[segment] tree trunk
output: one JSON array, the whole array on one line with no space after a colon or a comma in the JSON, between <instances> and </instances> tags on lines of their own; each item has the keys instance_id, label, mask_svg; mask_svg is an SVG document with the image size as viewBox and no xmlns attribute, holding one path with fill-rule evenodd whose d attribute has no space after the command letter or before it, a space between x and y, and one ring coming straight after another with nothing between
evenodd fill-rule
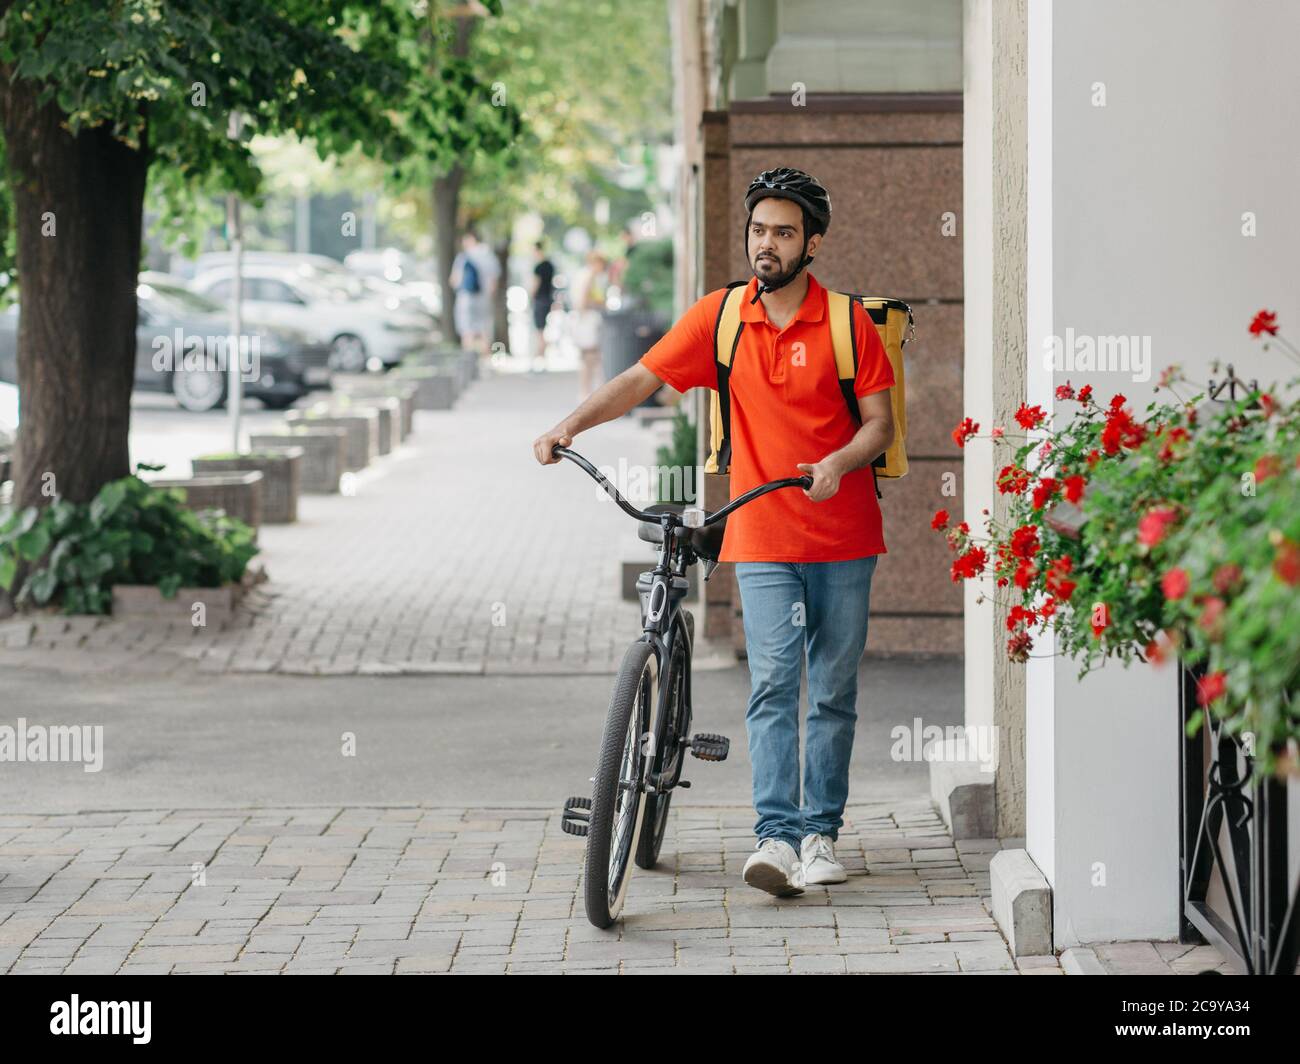
<instances>
[{"instance_id":1,"label":"tree trunk","mask_svg":"<svg viewBox=\"0 0 1300 1064\"><path fill-rule=\"evenodd\" d=\"M433 208L438 277L442 293L441 323L444 337L458 343L459 339L454 322L454 292L451 287L450 279L452 264L457 251L459 194L464 175L462 167L458 163L448 174L434 181L433 192Z\"/></svg>"},{"instance_id":2,"label":"tree trunk","mask_svg":"<svg viewBox=\"0 0 1300 1064\"><path fill-rule=\"evenodd\" d=\"M54 103L36 104L38 87L1 71L0 115L6 139L15 213L20 309L17 355L21 418L15 453L15 505L47 505L54 495L77 503L91 499L105 483L130 473L128 439L136 349L137 303L136 288L141 249L144 193L148 166L146 145L134 151L101 128L84 130L74 137L60 127L65 117Z\"/></svg>"},{"instance_id":3,"label":"tree trunk","mask_svg":"<svg viewBox=\"0 0 1300 1064\"><path fill-rule=\"evenodd\" d=\"M441 324L444 336L459 343L460 339L454 324L454 293L450 284L450 275L460 233L459 200L465 172L460 163L456 163L447 174L434 180L432 193L438 277L442 292ZM468 56L471 37L479 21L476 17L460 16L454 18L454 35L449 54L461 58ZM434 24L437 8L430 4L430 26Z\"/></svg>"},{"instance_id":4,"label":"tree trunk","mask_svg":"<svg viewBox=\"0 0 1300 1064\"><path fill-rule=\"evenodd\" d=\"M508 310L507 295L509 283L508 262L510 242L508 236L495 243L493 249L497 257L499 268L498 284L494 292L493 304L494 339L502 342L508 352L510 343L508 328Z\"/></svg>"}]
</instances>

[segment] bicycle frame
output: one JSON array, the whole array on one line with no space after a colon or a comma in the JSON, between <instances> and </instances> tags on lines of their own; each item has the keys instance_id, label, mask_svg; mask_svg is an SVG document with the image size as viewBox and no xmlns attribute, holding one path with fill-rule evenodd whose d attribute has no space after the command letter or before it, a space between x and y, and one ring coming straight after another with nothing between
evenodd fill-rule
<instances>
[{"instance_id":1,"label":"bicycle frame","mask_svg":"<svg viewBox=\"0 0 1300 1064\"><path fill-rule=\"evenodd\" d=\"M699 510L689 526L685 521L685 513L651 513L639 510L624 498L612 482L585 458L568 448L556 446L551 453L574 462L592 477L623 511L636 520L661 525L662 537L646 603L642 640L652 643L660 678L671 657L677 639L683 639L686 712L685 731L689 732L693 704L691 685L692 647L682 616L681 602L685 592L674 594L673 585L676 577L686 578L687 571L699 558L691 546L689 529L714 525L742 506L771 491L787 487L811 488L812 478L806 475L768 482L740 495L712 514ZM670 710L667 701L671 693L671 683L659 683L651 735L659 734L661 721ZM650 794L676 786L683 762L679 757L672 781L645 779L643 783ZM645 758L647 776L655 757Z\"/></svg>"}]
</instances>

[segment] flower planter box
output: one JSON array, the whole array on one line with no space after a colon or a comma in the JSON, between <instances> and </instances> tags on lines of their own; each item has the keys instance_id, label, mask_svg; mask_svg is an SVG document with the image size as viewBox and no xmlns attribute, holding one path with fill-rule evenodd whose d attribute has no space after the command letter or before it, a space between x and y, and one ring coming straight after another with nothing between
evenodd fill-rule
<instances>
[{"instance_id":1,"label":"flower planter box","mask_svg":"<svg viewBox=\"0 0 1300 1064\"><path fill-rule=\"evenodd\" d=\"M113 618L176 624L194 625L194 606L201 603L204 607L204 628L223 627L232 620L243 596L243 584L234 583L215 588L180 588L172 599L164 598L157 587L150 585L115 585L112 589L112 611Z\"/></svg>"},{"instance_id":2,"label":"flower planter box","mask_svg":"<svg viewBox=\"0 0 1300 1064\"><path fill-rule=\"evenodd\" d=\"M354 410L344 414L314 407L305 411L288 411L285 416L286 422L291 428L300 426L310 428L329 427L344 428L347 432L345 463L346 471L355 472L367 467L379 451L379 413L373 410Z\"/></svg>"},{"instance_id":3,"label":"flower planter box","mask_svg":"<svg viewBox=\"0 0 1300 1064\"><path fill-rule=\"evenodd\" d=\"M339 492L340 479L346 468L347 429L323 426L308 428L297 428L278 434L250 434L250 446L255 450L302 450L302 458L299 464L299 492L307 494L335 494Z\"/></svg>"},{"instance_id":4,"label":"flower planter box","mask_svg":"<svg viewBox=\"0 0 1300 1064\"><path fill-rule=\"evenodd\" d=\"M335 394L352 399L379 397L397 399L400 405L401 417L400 439L405 440L413 430L413 413L416 407L417 384L396 380L391 377L376 377L372 375L353 374L349 375L335 375Z\"/></svg>"},{"instance_id":5,"label":"flower planter box","mask_svg":"<svg viewBox=\"0 0 1300 1064\"><path fill-rule=\"evenodd\" d=\"M340 412L351 412L355 410L374 410L379 414L378 454L387 455L400 445L402 416L400 400L389 396L372 396L344 395L331 406L332 410Z\"/></svg>"},{"instance_id":6,"label":"flower planter box","mask_svg":"<svg viewBox=\"0 0 1300 1064\"><path fill-rule=\"evenodd\" d=\"M459 392L458 380L455 370L425 365L423 366L403 367L400 371L402 381L416 385L415 407L422 410L446 410L451 409Z\"/></svg>"},{"instance_id":7,"label":"flower planter box","mask_svg":"<svg viewBox=\"0 0 1300 1064\"><path fill-rule=\"evenodd\" d=\"M274 452L258 452L232 457L196 458L192 462L195 474L232 472L254 470L262 473L262 520L269 524L295 523L297 519L297 503L301 488L304 448L300 446L289 446Z\"/></svg>"},{"instance_id":8,"label":"flower planter box","mask_svg":"<svg viewBox=\"0 0 1300 1064\"><path fill-rule=\"evenodd\" d=\"M256 471L200 474L187 479L169 479L149 480L150 485L157 488L181 488L185 493L185 506L192 510L221 509L229 516L241 520L252 528L255 542L262 520L263 473Z\"/></svg>"}]
</instances>

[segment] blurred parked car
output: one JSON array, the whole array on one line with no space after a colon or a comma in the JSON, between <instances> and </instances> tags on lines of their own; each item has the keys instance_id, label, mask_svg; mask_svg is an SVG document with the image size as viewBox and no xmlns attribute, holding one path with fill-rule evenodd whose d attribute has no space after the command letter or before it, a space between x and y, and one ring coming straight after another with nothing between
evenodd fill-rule
<instances>
[{"instance_id":1,"label":"blurred parked car","mask_svg":"<svg viewBox=\"0 0 1300 1064\"><path fill-rule=\"evenodd\" d=\"M323 278L306 276L296 267L252 260L243 264L243 306L263 320L299 328L322 331L330 337L332 368L347 372L388 368L400 362L407 355L428 345L433 336L429 317L390 309L374 297L351 298L342 284L334 285ZM219 265L200 273L189 283L192 290L228 306L233 290L232 266Z\"/></svg>"},{"instance_id":2,"label":"blurred parked car","mask_svg":"<svg viewBox=\"0 0 1300 1064\"><path fill-rule=\"evenodd\" d=\"M159 336L174 335L176 328L204 336L224 336L229 328L229 314L222 305L189 290L181 281L166 274L147 272L141 274L138 289L140 313L136 384L138 388L150 389L162 386L173 392L186 409L210 409L206 403L215 387L210 375L205 383L200 374L186 373L187 380L158 381L153 362ZM242 390L245 395L259 399L271 409L284 409L307 392L331 386L330 339L318 330L312 331L274 322L246 308L242 324L244 335L257 338L259 359L257 380L244 380ZM227 380L223 377L219 402L224 403Z\"/></svg>"},{"instance_id":3,"label":"blurred parked car","mask_svg":"<svg viewBox=\"0 0 1300 1064\"><path fill-rule=\"evenodd\" d=\"M439 307L428 307L423 288L418 289L404 282L400 283L380 272L355 269L327 256L315 254L267 251L246 251L243 256L246 264L272 265L292 270L298 277L315 282L334 291L342 291L347 298L381 304L386 311L399 311L428 318L431 325ZM196 261L196 275L232 265L232 253L225 251L204 253Z\"/></svg>"},{"instance_id":4,"label":"blurred parked car","mask_svg":"<svg viewBox=\"0 0 1300 1064\"><path fill-rule=\"evenodd\" d=\"M227 345L229 320L222 306L191 292L165 274L145 273L140 276L134 387L138 390L170 392L184 409L202 411L224 404L228 381L224 361L217 356ZM329 343L288 327L264 324L250 316L244 334L257 340L248 350L257 352L257 379L243 381L242 392L274 409L282 409L312 389L330 386ZM18 307L15 303L0 314L0 381L16 384ZM200 349L212 358L185 360L187 347L193 353Z\"/></svg>"},{"instance_id":5,"label":"blurred parked car","mask_svg":"<svg viewBox=\"0 0 1300 1064\"><path fill-rule=\"evenodd\" d=\"M400 286L405 291L419 298L428 313L436 317L440 315L442 308L441 289L435 280L431 269L417 258L399 249L390 247L385 249L352 251L344 258L344 265L351 271L361 276Z\"/></svg>"}]
</instances>

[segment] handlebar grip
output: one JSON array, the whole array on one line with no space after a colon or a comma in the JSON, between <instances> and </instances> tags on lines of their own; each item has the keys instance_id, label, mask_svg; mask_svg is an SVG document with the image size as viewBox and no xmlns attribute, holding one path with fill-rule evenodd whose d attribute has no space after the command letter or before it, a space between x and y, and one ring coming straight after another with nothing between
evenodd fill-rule
<instances>
[{"instance_id":1,"label":"handlebar grip","mask_svg":"<svg viewBox=\"0 0 1300 1064\"><path fill-rule=\"evenodd\" d=\"M807 490L811 489L813 482L813 476L805 474L798 478L801 486L803 489Z\"/></svg>"}]
</instances>

